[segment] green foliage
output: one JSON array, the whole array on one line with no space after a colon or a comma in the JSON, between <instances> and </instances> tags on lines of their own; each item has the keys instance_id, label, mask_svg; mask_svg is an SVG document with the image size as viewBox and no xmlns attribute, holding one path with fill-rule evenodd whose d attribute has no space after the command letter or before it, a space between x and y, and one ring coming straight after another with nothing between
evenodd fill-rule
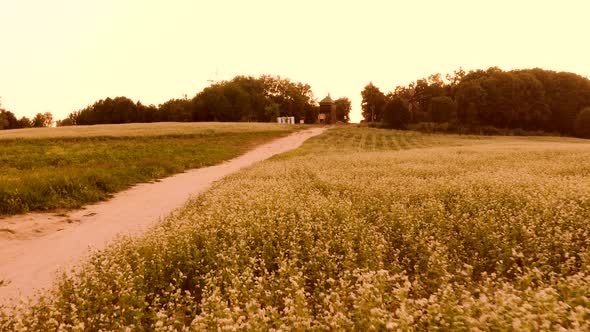
<instances>
[{"instance_id":1,"label":"green foliage","mask_svg":"<svg viewBox=\"0 0 590 332\"><path fill-rule=\"evenodd\" d=\"M586 138L590 138L590 107L586 107L588 108L583 109L578 115L576 119L575 126L575 131L578 136Z\"/></svg>"},{"instance_id":2,"label":"green foliage","mask_svg":"<svg viewBox=\"0 0 590 332\"><path fill-rule=\"evenodd\" d=\"M348 123L350 120L350 112L352 108L352 104L350 100L346 97L337 98L334 102L336 109L336 119L341 122Z\"/></svg>"},{"instance_id":3,"label":"green foliage","mask_svg":"<svg viewBox=\"0 0 590 332\"><path fill-rule=\"evenodd\" d=\"M477 122L481 124L490 125L500 128L513 128L536 129L547 128L547 122L550 116L549 106L546 99L546 93L543 85L531 72L523 71L504 72L496 68L491 68L484 72L475 74L470 72L457 87L457 101L460 113L464 119L471 119L475 117ZM473 108L477 109L477 114L473 113Z\"/></svg>"},{"instance_id":4,"label":"green foliage","mask_svg":"<svg viewBox=\"0 0 590 332\"><path fill-rule=\"evenodd\" d=\"M456 118L456 105L454 101L449 97L445 96L433 97L429 106L429 114L432 121L437 123L448 122L453 122Z\"/></svg>"},{"instance_id":5,"label":"green foliage","mask_svg":"<svg viewBox=\"0 0 590 332\"><path fill-rule=\"evenodd\" d=\"M51 127L54 123L53 119L53 115L49 112L44 112L46 113L37 113L35 117L31 120L32 127Z\"/></svg>"},{"instance_id":6,"label":"green foliage","mask_svg":"<svg viewBox=\"0 0 590 332\"><path fill-rule=\"evenodd\" d=\"M288 79L263 75L258 78L243 76L237 76L231 80L214 83L204 89L191 99L172 99L162 104L157 107L153 105L145 106L139 102L135 103L126 97L107 98L96 102L92 105L70 114L66 123L81 125L120 123L153 122L197 122L208 121L231 122L275 122L277 116L294 116L297 122L301 119L305 119L307 123L313 123L317 117L314 98L310 85L292 82Z\"/></svg>"},{"instance_id":7,"label":"green foliage","mask_svg":"<svg viewBox=\"0 0 590 332\"><path fill-rule=\"evenodd\" d=\"M362 115L366 122L382 121L382 115L386 102L386 98L384 94L371 82L361 91L362 100L361 104L362 110Z\"/></svg>"},{"instance_id":8,"label":"green foliage","mask_svg":"<svg viewBox=\"0 0 590 332\"><path fill-rule=\"evenodd\" d=\"M433 102L440 102L443 97L449 98L455 102L457 110L457 120L463 128L491 126L500 129L555 132L567 135L575 134L575 123L577 115L583 107L590 105L590 79L571 73L550 71L537 68L521 70L504 71L496 67L492 67L486 70L477 70L466 73L462 70L455 71L453 75L448 75L445 83L438 74L410 83L407 87L399 86L390 94L402 99L411 112L411 124L430 121L439 122L454 121L437 118L437 115L431 114ZM440 105L436 105L435 112Z\"/></svg>"},{"instance_id":9,"label":"green foliage","mask_svg":"<svg viewBox=\"0 0 590 332\"><path fill-rule=\"evenodd\" d=\"M10 129L29 128L33 126L33 122L26 117L23 116L19 121L16 117L15 114L2 108L0 102L0 130ZM48 112L44 114L46 115L40 114L43 120L49 115L49 119L52 119L52 114ZM45 124L45 121L40 121L39 124Z\"/></svg>"},{"instance_id":10,"label":"green foliage","mask_svg":"<svg viewBox=\"0 0 590 332\"><path fill-rule=\"evenodd\" d=\"M17 119L13 113L2 108L0 103L0 130L7 129L14 129L19 128L19 123Z\"/></svg>"},{"instance_id":11,"label":"green foliage","mask_svg":"<svg viewBox=\"0 0 590 332\"><path fill-rule=\"evenodd\" d=\"M411 115L408 109L404 104L400 97L391 97L387 102L384 109L383 116L383 121L386 127L391 128L402 129L406 129L407 125L409 124Z\"/></svg>"},{"instance_id":12,"label":"green foliage","mask_svg":"<svg viewBox=\"0 0 590 332\"><path fill-rule=\"evenodd\" d=\"M18 128L31 128L33 125L32 121L28 118L24 116L19 120L18 121Z\"/></svg>"},{"instance_id":13,"label":"green foliage","mask_svg":"<svg viewBox=\"0 0 590 332\"><path fill-rule=\"evenodd\" d=\"M214 185L212 189L191 201L143 237L122 239L95 255L76 272L60 278L58 287L37 303L14 316L0 315L0 325L16 330L252 330L545 330L589 330L590 314L590 241L588 236L590 159L589 144L581 140L557 138L460 137L364 128L334 129L305 143L302 148L251 167Z\"/></svg>"},{"instance_id":14,"label":"green foliage","mask_svg":"<svg viewBox=\"0 0 590 332\"><path fill-rule=\"evenodd\" d=\"M56 125L57 127L72 126L74 125L74 122L69 118L64 118L66 119L56 121Z\"/></svg>"},{"instance_id":15,"label":"green foliage","mask_svg":"<svg viewBox=\"0 0 590 332\"><path fill-rule=\"evenodd\" d=\"M206 129L199 133L185 134L181 132L172 135L117 137L110 136L33 139L0 139L0 215L21 213L31 211L61 208L76 208L86 204L106 199L113 193L123 190L136 183L145 182L160 178L189 169L212 165L239 155L254 144L289 133L293 130L282 127L266 130L256 130L244 124L241 132L219 132Z\"/></svg>"}]
</instances>

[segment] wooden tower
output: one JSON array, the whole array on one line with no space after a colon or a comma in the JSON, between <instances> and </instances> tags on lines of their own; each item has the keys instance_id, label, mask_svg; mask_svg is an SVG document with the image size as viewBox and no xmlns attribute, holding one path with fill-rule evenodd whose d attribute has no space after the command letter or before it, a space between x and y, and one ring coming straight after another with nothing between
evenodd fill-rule
<instances>
[{"instance_id":1,"label":"wooden tower","mask_svg":"<svg viewBox=\"0 0 590 332\"><path fill-rule=\"evenodd\" d=\"M335 103L332 99L329 94L325 98L320 101L320 106L317 123L328 124L332 124L336 122L336 107Z\"/></svg>"}]
</instances>

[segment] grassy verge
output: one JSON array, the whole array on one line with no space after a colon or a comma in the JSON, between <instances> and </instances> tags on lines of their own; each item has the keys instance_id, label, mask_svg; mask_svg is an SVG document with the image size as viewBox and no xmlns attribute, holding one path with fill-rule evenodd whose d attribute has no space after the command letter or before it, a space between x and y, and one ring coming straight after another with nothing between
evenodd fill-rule
<instances>
[{"instance_id":1,"label":"grassy verge","mask_svg":"<svg viewBox=\"0 0 590 332\"><path fill-rule=\"evenodd\" d=\"M34 211L62 208L76 208L85 204L106 199L113 193L123 190L134 184L153 180L190 169L212 165L239 155L255 145L294 131L294 127L265 124L143 124L34 129L8 131L0 137L0 215L6 215Z\"/></svg>"},{"instance_id":2,"label":"grassy verge","mask_svg":"<svg viewBox=\"0 0 590 332\"><path fill-rule=\"evenodd\" d=\"M21 310L20 318L0 315L0 325L7 329L54 330L58 329L149 330L271 330L560 330L589 330L590 324L590 151L587 141L560 138L526 139L437 136L371 129L335 129L306 143L301 149L266 161L217 183L210 191L196 198L142 238L125 238L94 256L77 272L61 278L57 287L36 305Z\"/></svg>"}]
</instances>

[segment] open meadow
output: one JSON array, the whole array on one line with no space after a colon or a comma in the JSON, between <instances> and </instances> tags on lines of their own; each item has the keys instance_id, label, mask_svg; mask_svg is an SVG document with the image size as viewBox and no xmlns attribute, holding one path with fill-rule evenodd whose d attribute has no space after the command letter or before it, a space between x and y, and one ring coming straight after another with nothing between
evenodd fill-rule
<instances>
[{"instance_id":1,"label":"open meadow","mask_svg":"<svg viewBox=\"0 0 590 332\"><path fill-rule=\"evenodd\" d=\"M33 330L223 330L560 330L590 330L590 141L555 137L499 137L432 135L400 131L349 127L332 129L306 142L301 148L260 163L217 182L209 191L195 198L141 238L122 238L58 281L57 287L33 305L22 307L15 316L0 313L0 329Z\"/></svg>"},{"instance_id":2,"label":"open meadow","mask_svg":"<svg viewBox=\"0 0 590 332\"><path fill-rule=\"evenodd\" d=\"M77 208L85 204L107 199L113 193L123 190L134 184L154 180L189 169L213 165L237 156L256 145L295 131L298 127L284 125L256 123L249 124L227 123L153 123L149 124L131 124L22 129L0 131L0 215L6 215L63 208Z\"/></svg>"}]
</instances>

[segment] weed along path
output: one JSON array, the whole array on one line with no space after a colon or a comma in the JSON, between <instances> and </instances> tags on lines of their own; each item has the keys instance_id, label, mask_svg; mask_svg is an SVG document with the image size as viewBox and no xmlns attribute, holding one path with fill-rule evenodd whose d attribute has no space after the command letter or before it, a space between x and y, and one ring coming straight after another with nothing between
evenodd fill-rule
<instances>
[{"instance_id":1,"label":"weed along path","mask_svg":"<svg viewBox=\"0 0 590 332\"><path fill-rule=\"evenodd\" d=\"M16 216L0 219L0 304L15 304L22 298L34 295L36 290L51 286L53 278L58 271L72 267L90 252L90 248L101 249L116 236L129 234L138 235L173 210L183 205L191 195L195 195L205 190L215 181L242 168L275 155L297 148L306 140L323 132L325 128L314 128L300 131L258 147L239 157L218 165L192 170L166 178L154 183L139 184L126 191L116 194L108 201L87 206L83 209L61 214L46 214L38 213Z\"/></svg>"}]
</instances>

